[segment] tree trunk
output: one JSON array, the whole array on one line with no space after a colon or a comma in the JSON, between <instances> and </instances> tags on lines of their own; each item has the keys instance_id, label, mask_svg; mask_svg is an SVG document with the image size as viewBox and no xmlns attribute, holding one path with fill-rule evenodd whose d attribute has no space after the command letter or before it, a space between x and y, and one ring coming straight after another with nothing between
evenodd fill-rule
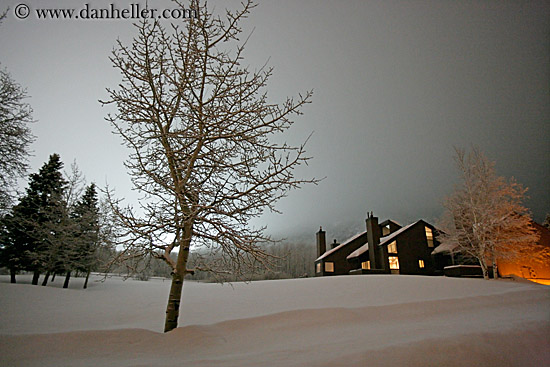
<instances>
[{"instance_id":1,"label":"tree trunk","mask_svg":"<svg viewBox=\"0 0 550 367\"><path fill-rule=\"evenodd\" d=\"M172 280L166 313L165 325L164 332L168 332L178 327L178 322L179 310L184 279L187 272L186 266L189 254L190 237L183 240L177 258L176 269L172 275ZM188 230L184 231L184 233L191 233L192 225L190 226L186 226Z\"/></svg>"},{"instance_id":2,"label":"tree trunk","mask_svg":"<svg viewBox=\"0 0 550 367\"><path fill-rule=\"evenodd\" d=\"M37 285L38 283L39 278L40 274L41 273L37 270L35 270L33 274L32 283L32 285Z\"/></svg>"},{"instance_id":3,"label":"tree trunk","mask_svg":"<svg viewBox=\"0 0 550 367\"><path fill-rule=\"evenodd\" d=\"M52 276L51 282L54 282L56 276L56 272L54 272Z\"/></svg>"},{"instance_id":4,"label":"tree trunk","mask_svg":"<svg viewBox=\"0 0 550 367\"><path fill-rule=\"evenodd\" d=\"M490 279L489 278L489 270L485 262L481 260L479 260L480 265L482 270L483 278L486 280Z\"/></svg>"},{"instance_id":5,"label":"tree trunk","mask_svg":"<svg viewBox=\"0 0 550 367\"><path fill-rule=\"evenodd\" d=\"M499 278L498 271L498 265L496 261L493 261L493 279L497 279Z\"/></svg>"},{"instance_id":6,"label":"tree trunk","mask_svg":"<svg viewBox=\"0 0 550 367\"><path fill-rule=\"evenodd\" d=\"M66 274L65 280L64 283L63 288L68 288L70 278L71 274L71 271L68 271Z\"/></svg>"},{"instance_id":7,"label":"tree trunk","mask_svg":"<svg viewBox=\"0 0 550 367\"><path fill-rule=\"evenodd\" d=\"M46 274L42 283L42 286L46 286L48 282L50 274L49 270Z\"/></svg>"},{"instance_id":8,"label":"tree trunk","mask_svg":"<svg viewBox=\"0 0 550 367\"><path fill-rule=\"evenodd\" d=\"M87 289L88 282L91 270L90 272L90 270L89 268L86 274L85 282L83 288L83 289Z\"/></svg>"},{"instance_id":9,"label":"tree trunk","mask_svg":"<svg viewBox=\"0 0 550 367\"><path fill-rule=\"evenodd\" d=\"M16 273L15 269L11 268L13 269L10 269L10 282L15 284L16 282Z\"/></svg>"}]
</instances>

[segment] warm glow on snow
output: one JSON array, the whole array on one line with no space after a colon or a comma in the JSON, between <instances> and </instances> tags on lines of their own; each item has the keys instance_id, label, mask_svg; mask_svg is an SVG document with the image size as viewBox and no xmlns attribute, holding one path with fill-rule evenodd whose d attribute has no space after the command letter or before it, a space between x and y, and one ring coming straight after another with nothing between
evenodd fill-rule
<instances>
[{"instance_id":1,"label":"warm glow on snow","mask_svg":"<svg viewBox=\"0 0 550 367\"><path fill-rule=\"evenodd\" d=\"M504 277L514 275L527 279L533 282L546 285L550 285L550 263L542 263L534 261L523 260L523 261L499 260L498 263L499 271L500 275Z\"/></svg>"},{"instance_id":2,"label":"warm glow on snow","mask_svg":"<svg viewBox=\"0 0 550 367\"><path fill-rule=\"evenodd\" d=\"M499 274L502 276L509 276L513 275L518 276L539 284L550 285L550 261L542 255L550 249L550 233L547 229L536 223L533 223L540 236L537 245L532 247L532 252L524 257L519 259L497 259L498 264Z\"/></svg>"}]
</instances>

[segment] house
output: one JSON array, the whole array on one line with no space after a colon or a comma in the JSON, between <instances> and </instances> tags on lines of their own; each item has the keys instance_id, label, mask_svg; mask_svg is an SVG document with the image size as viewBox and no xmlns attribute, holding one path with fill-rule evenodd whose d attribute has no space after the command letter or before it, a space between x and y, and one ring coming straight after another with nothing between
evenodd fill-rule
<instances>
[{"instance_id":1,"label":"house","mask_svg":"<svg viewBox=\"0 0 550 367\"><path fill-rule=\"evenodd\" d=\"M404 227L390 219L378 224L378 218L370 214L366 218L366 230L354 236L340 244L335 241L328 251L326 247L326 233L321 228L317 234L317 251L318 257L315 261L315 276L323 276L353 274L402 274L433 275L437 273L436 265L430 253L439 245L435 238L436 230L434 226L422 220L415 222Z\"/></svg>"}]
</instances>

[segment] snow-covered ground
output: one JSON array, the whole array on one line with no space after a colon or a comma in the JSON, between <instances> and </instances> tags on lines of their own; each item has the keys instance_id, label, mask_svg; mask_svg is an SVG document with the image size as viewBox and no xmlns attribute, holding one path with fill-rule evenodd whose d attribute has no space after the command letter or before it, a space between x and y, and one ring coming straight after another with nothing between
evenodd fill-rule
<instances>
[{"instance_id":1,"label":"snow-covered ground","mask_svg":"<svg viewBox=\"0 0 550 367\"><path fill-rule=\"evenodd\" d=\"M145 282L112 278L102 282L92 282L87 290L81 290L82 279L72 279L70 289L61 289L63 278L46 287L28 285L30 277L18 277L19 284L10 284L7 276L0 276L0 366L233 366L455 366L550 366L550 287L523 282L435 277L370 275L236 283L223 285L186 282L180 314L180 328L166 334L162 333L164 314L170 282L156 279Z\"/></svg>"}]
</instances>

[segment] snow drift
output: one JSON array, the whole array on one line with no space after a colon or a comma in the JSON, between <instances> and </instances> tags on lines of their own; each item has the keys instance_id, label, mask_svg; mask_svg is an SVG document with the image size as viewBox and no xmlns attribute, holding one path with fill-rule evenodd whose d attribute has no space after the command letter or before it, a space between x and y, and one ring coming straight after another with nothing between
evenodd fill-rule
<instances>
[{"instance_id":1,"label":"snow drift","mask_svg":"<svg viewBox=\"0 0 550 367\"><path fill-rule=\"evenodd\" d=\"M169 282L158 280L143 282L110 278L104 283L95 283L87 290L75 289L80 285L75 281L72 289L7 284L8 278L1 278L0 365L5 366L314 366L389 366L397 363L409 366L456 366L473 365L496 366L541 366L550 364L550 287L520 282L430 277L372 275L254 282L249 284L220 285L185 282L179 328L167 334L161 333Z\"/></svg>"}]
</instances>

